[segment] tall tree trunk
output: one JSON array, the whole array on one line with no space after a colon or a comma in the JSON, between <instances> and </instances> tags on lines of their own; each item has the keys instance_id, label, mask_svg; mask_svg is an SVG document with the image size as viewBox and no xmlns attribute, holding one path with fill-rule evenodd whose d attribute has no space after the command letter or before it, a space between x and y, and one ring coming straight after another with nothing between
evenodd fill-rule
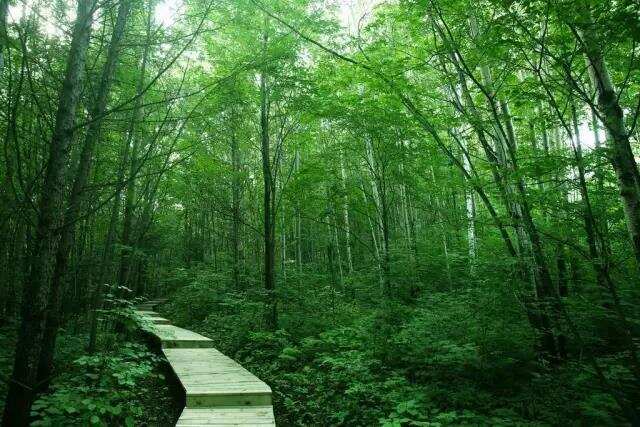
<instances>
[{"instance_id":1,"label":"tall tree trunk","mask_svg":"<svg viewBox=\"0 0 640 427\"><path fill-rule=\"evenodd\" d=\"M349 217L349 203L346 186L346 174L342 152L340 152L340 168L341 188L343 195L342 212L345 234L345 245L347 261L348 273L350 276L353 272L353 264L351 246L351 233Z\"/></svg>"},{"instance_id":2,"label":"tall tree trunk","mask_svg":"<svg viewBox=\"0 0 640 427\"><path fill-rule=\"evenodd\" d=\"M380 249L380 244L378 243L377 232L377 228L372 220L370 215L367 213L366 215L368 223L372 241L374 251L373 252L374 258L376 262L377 266L377 272L378 272L381 290L383 289L384 280L382 276L382 271ZM366 207L369 203L365 186L364 179L362 179L361 186L362 193L363 197L364 204ZM377 208L376 210L376 216L377 214ZM374 205L375 207L375 200Z\"/></svg>"},{"instance_id":3,"label":"tall tree trunk","mask_svg":"<svg viewBox=\"0 0 640 427\"><path fill-rule=\"evenodd\" d=\"M102 127L102 117L106 109L109 94L120 48L120 43L123 37L126 23L129 14L130 4L128 0L121 0L118 10L115 26L113 30L105 64L103 66L101 77L94 105L89 116L93 120L86 133L75 178L67 205L51 286L51 291L46 314L46 325L43 343L43 349L40 355L37 378L41 391L48 387L53 370L53 359L55 351L55 343L60 321L59 295L63 286L68 267L71 249L73 244L75 227L80 213L84 191L87 184L94 155L94 149Z\"/></svg>"},{"instance_id":4,"label":"tall tree trunk","mask_svg":"<svg viewBox=\"0 0 640 427\"><path fill-rule=\"evenodd\" d=\"M558 353L553 330L553 322L559 314L557 303L557 291L555 290L544 252L541 238L532 216L524 180L518 172L518 167L516 151L516 141L511 116L508 105L505 101L501 101L499 110L505 123L504 140L511 170L515 178L515 187L518 200L518 212L521 216L523 227L530 245L535 271L535 277L537 302L536 313L540 324L539 329L541 336L541 349L544 354L552 358L556 358Z\"/></svg>"},{"instance_id":5,"label":"tall tree trunk","mask_svg":"<svg viewBox=\"0 0 640 427\"><path fill-rule=\"evenodd\" d=\"M114 260L119 213L122 201L122 194L127 184L127 179L131 179L131 176L127 177L127 170L131 162L131 141L129 132L123 142L121 158L116 180L116 188L111 209L101 260L97 275L97 284L94 288L90 300L92 309L90 319L90 332L88 346L88 350L91 354L96 349L98 330L98 310L102 307L104 291L112 271L112 264ZM141 76L137 88L137 97L133 107L132 116L139 116L139 111L141 107L143 82L148 58L149 37L143 51ZM150 33L150 20L147 24L148 37ZM133 122L133 118L130 123L130 130Z\"/></svg>"},{"instance_id":6,"label":"tall tree trunk","mask_svg":"<svg viewBox=\"0 0 640 427\"><path fill-rule=\"evenodd\" d=\"M622 335L629 352L629 358L631 369L637 379L640 379L640 360L638 356L633 334L633 327L629 321L610 273L610 262L606 244L602 244L602 233L598 233L597 221L593 210L587 185L577 113L574 105L572 105L572 114L573 132L572 147L577 167L579 187L583 206L583 217L589 253L592 265L596 275L596 282L600 289L608 293L612 302L612 307L619 324L620 331L616 333ZM605 308L609 308L610 304L604 304Z\"/></svg>"},{"instance_id":7,"label":"tall tree trunk","mask_svg":"<svg viewBox=\"0 0 640 427\"><path fill-rule=\"evenodd\" d=\"M338 227L335 212L332 212L333 216L333 222L334 240L336 249L338 269L339 271L339 287L342 291L344 288L344 279L343 264L341 252L340 247L340 242L338 232Z\"/></svg>"},{"instance_id":8,"label":"tall tree trunk","mask_svg":"<svg viewBox=\"0 0 640 427\"><path fill-rule=\"evenodd\" d=\"M3 289L0 294L4 301L3 307L0 311L4 310L4 318L0 318L0 323L5 320L7 321L13 318L16 312L18 277L21 270L21 263L16 263L14 257L17 248L22 247L16 240L24 242L24 233L20 232L25 221L20 214L20 210L14 192L14 180L15 170L13 157L14 153L18 153L18 133L17 118L26 70L26 55L23 55L20 74L15 90L8 91L7 120L3 144L4 148L4 175L0 189L0 236L7 236L12 235L12 222L17 239L13 240L6 238L0 239L0 278L4 283ZM1 0L0 8L6 8L8 4L6 1ZM0 25L6 20L6 9L3 19ZM22 249L18 259L22 259ZM0 37L4 36L0 32Z\"/></svg>"},{"instance_id":9,"label":"tall tree trunk","mask_svg":"<svg viewBox=\"0 0 640 427\"><path fill-rule=\"evenodd\" d=\"M527 311L531 324L540 333L539 350L542 357L556 358L558 354L553 328L553 322L558 315L557 298L557 290L554 288L539 232L531 214L525 183L518 169L516 138L508 103L498 98L494 86L490 68L485 63L479 66L482 83L477 79L473 79L485 98L491 115L495 136L495 155L502 171L505 191L505 203L514 221L518 238L521 259L526 270L530 272L530 280L534 286L534 303L527 302ZM469 22L471 35L475 38L480 34L476 18L472 15ZM451 58L459 73L463 71L456 58L460 52L455 52ZM462 87L467 86L463 77L461 81ZM466 68L465 73L471 73ZM440 30L441 36L445 34Z\"/></svg>"},{"instance_id":10,"label":"tall tree trunk","mask_svg":"<svg viewBox=\"0 0 640 427\"><path fill-rule=\"evenodd\" d=\"M262 165L264 188L263 198L264 246L264 287L266 294L265 323L268 330L277 330L277 303L275 291L275 202L275 188L271 166L269 124L269 97L268 76L264 68L260 74L260 121ZM267 23L265 19L265 29L263 35L263 54L266 55L268 36L266 30Z\"/></svg>"},{"instance_id":11,"label":"tall tree trunk","mask_svg":"<svg viewBox=\"0 0 640 427\"><path fill-rule=\"evenodd\" d=\"M465 190L465 199L467 223L467 234L468 252L471 276L475 276L476 258L476 249L477 245L476 236L476 210L474 192L467 188ZM471 160L468 154L469 153L468 146L465 142L463 142L464 148L462 155L463 155L463 165L469 175L471 173Z\"/></svg>"},{"instance_id":12,"label":"tall tree trunk","mask_svg":"<svg viewBox=\"0 0 640 427\"><path fill-rule=\"evenodd\" d=\"M296 231L296 260L298 272L298 279L301 284L302 277L302 226L301 207L300 203L297 198L295 207L296 211L296 225L295 223ZM295 167L296 173L300 173L300 153L299 149L296 149L295 156Z\"/></svg>"},{"instance_id":13,"label":"tall tree trunk","mask_svg":"<svg viewBox=\"0 0 640 427\"><path fill-rule=\"evenodd\" d=\"M144 45L139 77L136 90L136 99L134 104L127 134L127 144L132 145L130 156L129 174L127 175L124 207L122 232L120 242L123 251L121 255L118 276L118 285L122 287L126 286L128 281L134 250L131 246L133 232L132 228L136 193L136 176L139 166L139 151L141 142L141 138L136 135L138 124L142 116L142 96L145 84L146 76L146 69L152 42L152 19L153 9L149 8L147 15L146 32L146 40Z\"/></svg>"},{"instance_id":14,"label":"tall tree trunk","mask_svg":"<svg viewBox=\"0 0 640 427\"><path fill-rule=\"evenodd\" d=\"M235 109L232 112L231 126L233 126L231 133L231 148L232 170L232 231L231 235L233 258L233 282L236 289L240 289L241 285L240 281L241 245L240 237L241 217L241 181L240 183L241 164L239 146L236 133L236 118Z\"/></svg>"},{"instance_id":15,"label":"tall tree trunk","mask_svg":"<svg viewBox=\"0 0 640 427\"><path fill-rule=\"evenodd\" d=\"M607 133L608 158L616 174L629 236L638 268L640 268L640 173L630 143L629 135L625 125L624 113L622 109L599 43L591 25L587 25L575 31L583 45L591 82L596 92L596 108L599 115L602 120Z\"/></svg>"},{"instance_id":16,"label":"tall tree trunk","mask_svg":"<svg viewBox=\"0 0 640 427\"><path fill-rule=\"evenodd\" d=\"M9 0L0 0L0 74L4 69L4 52L8 44L7 23L7 17L9 4Z\"/></svg>"},{"instance_id":17,"label":"tall tree trunk","mask_svg":"<svg viewBox=\"0 0 640 427\"><path fill-rule=\"evenodd\" d=\"M49 147L49 155L39 204L36 233L30 256L31 265L29 275L25 283L22 307L22 319L16 346L13 370L3 416L3 426L27 426L29 418L30 408L35 395L37 366L45 323L45 311L49 294L49 285L52 273L54 259L58 244L58 230L61 224L61 214L66 173L68 168L70 146L73 139L77 107L82 85L82 78L91 30L91 25L95 2L91 0L78 0L77 15L67 60L64 80L59 96L54 131Z\"/></svg>"},{"instance_id":18,"label":"tall tree trunk","mask_svg":"<svg viewBox=\"0 0 640 427\"><path fill-rule=\"evenodd\" d=\"M381 185L380 197L381 207L381 223L383 242L382 266L383 278L383 286L384 292L387 297L393 297L390 281L390 228L389 209L386 188L386 183L383 181Z\"/></svg>"},{"instance_id":19,"label":"tall tree trunk","mask_svg":"<svg viewBox=\"0 0 640 427\"><path fill-rule=\"evenodd\" d=\"M108 278L111 273L114 255L118 220L123 191L125 183L126 167L129 162L129 157L130 147L127 139L125 139L122 150L122 157L119 168L116 183L116 190L111 209L100 265L98 269L96 286L93 289L90 299L91 312L90 317L90 328L88 346L87 351L92 354L96 349L98 330L98 314L99 310L102 306L103 294Z\"/></svg>"},{"instance_id":20,"label":"tall tree trunk","mask_svg":"<svg viewBox=\"0 0 640 427\"><path fill-rule=\"evenodd\" d=\"M281 280L282 286L286 286L287 280L286 264L287 250L286 230L287 230L286 214L285 209L281 209L281 223L280 227L281 233L281 275L282 279ZM282 146L283 142L281 138L279 144L279 148L281 151L279 156L278 154L278 165L277 170L282 170L282 166L285 161L284 147ZM275 209L275 202L274 204L273 222L275 223L277 220ZM280 191L283 192L283 185L284 184L280 183Z\"/></svg>"},{"instance_id":21,"label":"tall tree trunk","mask_svg":"<svg viewBox=\"0 0 640 427\"><path fill-rule=\"evenodd\" d=\"M447 238L445 224L445 220L443 212L444 208L441 203L440 199L437 194L434 201L435 209L437 213L436 217L438 218L441 233L441 239L443 247L443 253L445 260L445 269L447 277L447 284L450 289L452 286L452 278ZM431 165L431 176L433 183L433 188L440 188L439 184L436 177L435 168Z\"/></svg>"},{"instance_id":22,"label":"tall tree trunk","mask_svg":"<svg viewBox=\"0 0 640 427\"><path fill-rule=\"evenodd\" d=\"M379 261L381 276L381 286L383 294L388 297L391 293L389 280L390 272L390 263L389 242L390 238L389 227L389 209L386 191L385 172L379 165L374 155L373 148L369 135L365 136L365 147L368 165L371 177L371 185L374 204L376 209L378 230L381 234L380 241L380 247L381 251Z\"/></svg>"}]
</instances>

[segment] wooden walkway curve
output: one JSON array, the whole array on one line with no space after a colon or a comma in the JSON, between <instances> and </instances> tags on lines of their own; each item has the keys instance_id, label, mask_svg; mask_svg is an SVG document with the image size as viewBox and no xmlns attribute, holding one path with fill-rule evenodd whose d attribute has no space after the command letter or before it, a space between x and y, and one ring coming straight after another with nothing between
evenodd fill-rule
<instances>
[{"instance_id":1,"label":"wooden walkway curve","mask_svg":"<svg viewBox=\"0 0 640 427\"><path fill-rule=\"evenodd\" d=\"M138 305L136 313L146 321L148 331L159 341L162 351L181 384L186 396L186 405L176 425L181 427L210 426L252 426L259 427L276 426L272 405L270 387L230 358L213 348L213 340L191 331L171 325L169 321L152 310L163 301L155 300Z\"/></svg>"}]
</instances>

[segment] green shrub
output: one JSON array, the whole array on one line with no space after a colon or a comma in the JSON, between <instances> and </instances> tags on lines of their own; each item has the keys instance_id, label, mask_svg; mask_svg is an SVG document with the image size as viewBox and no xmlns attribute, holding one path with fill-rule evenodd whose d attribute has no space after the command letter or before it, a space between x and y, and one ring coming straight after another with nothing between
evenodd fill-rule
<instances>
[{"instance_id":1,"label":"green shrub","mask_svg":"<svg viewBox=\"0 0 640 427\"><path fill-rule=\"evenodd\" d=\"M116 351L83 356L75 359L69 370L55 380L50 393L39 398L32 406L32 415L35 419L32 425L37 426L87 425L108 426L116 425L133 426L150 420L142 404L151 392L150 388L154 381L165 379L155 370L159 362L158 357L150 353L141 345L126 343L116 347Z\"/></svg>"}]
</instances>

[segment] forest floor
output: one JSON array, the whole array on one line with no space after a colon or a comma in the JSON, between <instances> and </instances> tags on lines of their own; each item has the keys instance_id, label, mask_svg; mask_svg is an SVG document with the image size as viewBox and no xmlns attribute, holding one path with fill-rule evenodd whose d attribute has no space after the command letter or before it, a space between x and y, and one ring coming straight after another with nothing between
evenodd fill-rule
<instances>
[{"instance_id":1,"label":"forest floor","mask_svg":"<svg viewBox=\"0 0 640 427\"><path fill-rule=\"evenodd\" d=\"M164 359L148 349L135 335L125 336L104 334L98 351L90 355L86 353L87 331L64 331L58 339L58 350L56 360L57 372L53 383L47 393L41 395L32 407L33 426L139 426L168 427L174 425L182 409L180 401L176 396ZM15 325L0 328L0 393L3 397L0 401L1 411L7 391L7 380L10 375L16 338Z\"/></svg>"}]
</instances>

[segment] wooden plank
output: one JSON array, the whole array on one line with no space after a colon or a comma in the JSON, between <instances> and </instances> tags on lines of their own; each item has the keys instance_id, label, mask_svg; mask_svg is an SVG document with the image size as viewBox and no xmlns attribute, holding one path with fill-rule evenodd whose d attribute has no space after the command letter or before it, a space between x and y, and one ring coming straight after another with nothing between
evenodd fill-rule
<instances>
[{"instance_id":1,"label":"wooden plank","mask_svg":"<svg viewBox=\"0 0 640 427\"><path fill-rule=\"evenodd\" d=\"M139 310L134 312L141 317L146 321L150 322L153 324L165 325L169 325L171 323L169 320L162 317L157 313L152 311L141 311Z\"/></svg>"},{"instance_id":2,"label":"wooden plank","mask_svg":"<svg viewBox=\"0 0 640 427\"><path fill-rule=\"evenodd\" d=\"M246 406L211 408L185 408L176 425L184 427L207 426L275 426L275 420L272 407L267 405L261 406Z\"/></svg>"},{"instance_id":3,"label":"wooden plank","mask_svg":"<svg viewBox=\"0 0 640 427\"><path fill-rule=\"evenodd\" d=\"M149 331L159 339L163 348L209 348L213 346L213 341L210 339L194 332L172 325L166 325L156 324L149 328Z\"/></svg>"},{"instance_id":4,"label":"wooden plank","mask_svg":"<svg viewBox=\"0 0 640 427\"><path fill-rule=\"evenodd\" d=\"M165 302L167 300L163 299L158 299L156 300L151 300L141 303L136 306L138 309L147 310L152 310L157 306Z\"/></svg>"},{"instance_id":5,"label":"wooden plank","mask_svg":"<svg viewBox=\"0 0 640 427\"><path fill-rule=\"evenodd\" d=\"M138 306L137 314L144 318L144 327L160 341L164 354L183 387L186 397L186 407L176 425L184 427L207 426L227 427L232 426L243 426L266 427L275 426L270 387L233 360L212 347L212 340L194 332L171 325L169 321L152 309L161 302L149 301Z\"/></svg>"},{"instance_id":6,"label":"wooden plank","mask_svg":"<svg viewBox=\"0 0 640 427\"><path fill-rule=\"evenodd\" d=\"M187 408L202 407L234 406L253 405L265 406L271 404L271 391L270 387L234 361L213 348L201 349L163 349L164 353L185 390Z\"/></svg>"},{"instance_id":7,"label":"wooden plank","mask_svg":"<svg viewBox=\"0 0 640 427\"><path fill-rule=\"evenodd\" d=\"M159 313L149 310L135 310L134 312L139 315L142 316L160 316Z\"/></svg>"},{"instance_id":8,"label":"wooden plank","mask_svg":"<svg viewBox=\"0 0 640 427\"><path fill-rule=\"evenodd\" d=\"M146 316L146 318L150 320L153 324L166 325L170 324L171 322L167 319L157 316Z\"/></svg>"}]
</instances>

